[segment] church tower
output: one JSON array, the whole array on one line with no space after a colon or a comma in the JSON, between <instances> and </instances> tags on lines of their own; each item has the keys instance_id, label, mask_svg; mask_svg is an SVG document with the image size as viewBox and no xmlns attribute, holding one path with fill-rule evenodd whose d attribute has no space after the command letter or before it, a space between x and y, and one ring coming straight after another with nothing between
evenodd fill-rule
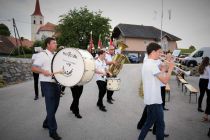
<instances>
[{"instance_id":1,"label":"church tower","mask_svg":"<svg viewBox=\"0 0 210 140\"><path fill-rule=\"evenodd\" d=\"M44 18L41 12L40 7L39 0L36 0L36 3L34 12L31 16L31 40L34 41L36 40L36 34L38 30L44 23Z\"/></svg>"}]
</instances>

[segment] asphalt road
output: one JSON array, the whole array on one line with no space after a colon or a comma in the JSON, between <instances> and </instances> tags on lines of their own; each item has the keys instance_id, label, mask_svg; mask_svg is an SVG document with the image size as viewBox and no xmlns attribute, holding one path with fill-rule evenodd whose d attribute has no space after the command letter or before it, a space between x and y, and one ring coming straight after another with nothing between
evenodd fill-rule
<instances>
[{"instance_id":1,"label":"asphalt road","mask_svg":"<svg viewBox=\"0 0 210 140\"><path fill-rule=\"evenodd\" d=\"M123 68L119 75L121 79L121 87L120 91L115 92L113 98L115 99L114 104L111 105L106 102L106 98L104 98L104 103L108 111L106 112L101 112L96 106L98 94L98 88L95 81L95 76L92 81L84 86L83 93L80 100L80 112L83 117L82 119L78 119L70 112L69 108L72 101L71 91L67 87L65 91L65 95L61 98L59 107L56 115L58 126L58 132L64 140L137 140L140 131L135 128L144 108L143 100L139 96L138 92L139 92L141 64L129 64L123 66ZM0 139L5 140L48 140L52 139L48 135L48 131L42 128L42 123L46 113L45 109L44 98L40 98L36 101L34 101L33 81L28 81L23 83L10 86L0 89ZM178 87L174 76L170 81L171 89L171 101L166 103L166 107L170 110L165 112L166 133L170 133L168 140L205 140L209 139L207 136L207 131L210 126L209 122L205 123L201 122L202 114L197 111L197 105L195 102L195 97L192 98L193 103L189 104L189 98L188 93L185 94L181 92L181 87ZM198 77L187 77L186 80L198 89ZM149 132L145 140L154 140L156 137ZM205 98L203 104L203 110L205 107Z\"/></svg>"}]
</instances>

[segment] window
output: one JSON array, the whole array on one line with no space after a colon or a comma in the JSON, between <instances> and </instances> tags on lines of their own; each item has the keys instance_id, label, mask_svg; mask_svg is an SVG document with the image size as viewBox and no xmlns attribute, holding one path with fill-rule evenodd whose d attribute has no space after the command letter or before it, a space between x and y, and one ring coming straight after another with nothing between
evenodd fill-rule
<instances>
[{"instance_id":1,"label":"window","mask_svg":"<svg viewBox=\"0 0 210 140\"><path fill-rule=\"evenodd\" d=\"M195 57L202 57L203 55L203 51L199 51L197 52L192 56Z\"/></svg>"},{"instance_id":2,"label":"window","mask_svg":"<svg viewBox=\"0 0 210 140\"><path fill-rule=\"evenodd\" d=\"M34 19L34 24L36 24L36 21Z\"/></svg>"},{"instance_id":3,"label":"window","mask_svg":"<svg viewBox=\"0 0 210 140\"><path fill-rule=\"evenodd\" d=\"M40 21L40 24L42 24L42 21Z\"/></svg>"}]
</instances>

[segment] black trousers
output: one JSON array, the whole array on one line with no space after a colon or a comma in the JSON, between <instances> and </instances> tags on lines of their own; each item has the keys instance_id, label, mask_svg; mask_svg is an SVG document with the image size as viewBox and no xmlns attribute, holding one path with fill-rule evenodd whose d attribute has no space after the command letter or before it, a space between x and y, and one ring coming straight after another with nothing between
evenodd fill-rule
<instances>
[{"instance_id":1,"label":"black trousers","mask_svg":"<svg viewBox=\"0 0 210 140\"><path fill-rule=\"evenodd\" d=\"M147 104L145 107L141 118L137 125L137 128L140 129L141 129L146 121L147 117ZM165 86L162 86L161 89L161 95L163 103L162 102L163 109L165 106ZM156 133L156 124L154 124L153 129L153 133Z\"/></svg>"},{"instance_id":2,"label":"black trousers","mask_svg":"<svg viewBox=\"0 0 210 140\"><path fill-rule=\"evenodd\" d=\"M208 88L207 90L209 80L208 79L204 79L200 78L199 83L200 95L198 99L198 108L202 108L202 101L205 94L206 91L207 93Z\"/></svg>"},{"instance_id":3,"label":"black trousers","mask_svg":"<svg viewBox=\"0 0 210 140\"><path fill-rule=\"evenodd\" d=\"M46 107L47 115L43 123L43 125L48 126L49 130L49 134L51 135L55 133L56 133L57 129L57 124L55 116L57 110L59 105L60 99L60 87L57 83L45 82L41 82L41 85L42 91L45 97L45 101Z\"/></svg>"},{"instance_id":4,"label":"black trousers","mask_svg":"<svg viewBox=\"0 0 210 140\"><path fill-rule=\"evenodd\" d=\"M114 91L108 90L107 91L107 100L111 100L112 98L112 94L113 96Z\"/></svg>"},{"instance_id":5,"label":"black trousers","mask_svg":"<svg viewBox=\"0 0 210 140\"><path fill-rule=\"evenodd\" d=\"M96 80L97 86L98 84L99 94L97 104L99 106L104 106L103 103L103 98L106 93L107 89L106 88L107 82L98 80L97 82Z\"/></svg>"},{"instance_id":6,"label":"black trousers","mask_svg":"<svg viewBox=\"0 0 210 140\"><path fill-rule=\"evenodd\" d=\"M137 128L140 129L141 129L146 121L147 117L147 104L144 108L142 115L139 122L138 121Z\"/></svg>"},{"instance_id":7,"label":"black trousers","mask_svg":"<svg viewBox=\"0 0 210 140\"><path fill-rule=\"evenodd\" d=\"M33 72L34 83L35 97L38 97L39 95L38 80L39 82L39 75L40 74L36 73Z\"/></svg>"},{"instance_id":8,"label":"black trousers","mask_svg":"<svg viewBox=\"0 0 210 140\"><path fill-rule=\"evenodd\" d=\"M163 104L162 102L162 105L164 109L165 107L165 90L166 86L162 86L161 89L161 96Z\"/></svg>"},{"instance_id":9,"label":"black trousers","mask_svg":"<svg viewBox=\"0 0 210 140\"><path fill-rule=\"evenodd\" d=\"M210 89L208 89L207 92L207 98L206 107L205 114L206 114L210 115Z\"/></svg>"},{"instance_id":10,"label":"black trousers","mask_svg":"<svg viewBox=\"0 0 210 140\"><path fill-rule=\"evenodd\" d=\"M71 87L71 88L73 100L71 105L70 108L75 114L78 114L79 112L79 100L83 91L83 86L79 86L77 85L73 87Z\"/></svg>"}]
</instances>

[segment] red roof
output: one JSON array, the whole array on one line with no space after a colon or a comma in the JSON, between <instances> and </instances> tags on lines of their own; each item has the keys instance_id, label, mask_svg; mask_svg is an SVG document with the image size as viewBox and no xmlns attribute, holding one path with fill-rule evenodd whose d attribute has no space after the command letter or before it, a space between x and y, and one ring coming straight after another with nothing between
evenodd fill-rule
<instances>
[{"instance_id":1,"label":"red roof","mask_svg":"<svg viewBox=\"0 0 210 140\"><path fill-rule=\"evenodd\" d=\"M8 36L10 37L0 35L0 54L9 54L18 46L20 46L20 40L18 39L17 41L18 45L16 45L16 39L14 37ZM33 42L26 39L23 39L22 41L22 45L28 47L32 47L33 43Z\"/></svg>"},{"instance_id":2,"label":"red roof","mask_svg":"<svg viewBox=\"0 0 210 140\"><path fill-rule=\"evenodd\" d=\"M21 42L22 42L22 46L28 47L32 47L34 42L27 39L22 39ZM17 40L18 45L16 45L16 38L15 38L11 36L6 38L15 46L21 46L20 41L18 38Z\"/></svg>"},{"instance_id":3,"label":"red roof","mask_svg":"<svg viewBox=\"0 0 210 140\"><path fill-rule=\"evenodd\" d=\"M48 21L45 25L41 26L38 30L38 32L43 31L51 31L55 32L56 25L49 22Z\"/></svg>"},{"instance_id":4,"label":"red roof","mask_svg":"<svg viewBox=\"0 0 210 140\"><path fill-rule=\"evenodd\" d=\"M35 10L33 14L31 15L36 15L43 16L41 12L40 7L39 0L36 0Z\"/></svg>"}]
</instances>

